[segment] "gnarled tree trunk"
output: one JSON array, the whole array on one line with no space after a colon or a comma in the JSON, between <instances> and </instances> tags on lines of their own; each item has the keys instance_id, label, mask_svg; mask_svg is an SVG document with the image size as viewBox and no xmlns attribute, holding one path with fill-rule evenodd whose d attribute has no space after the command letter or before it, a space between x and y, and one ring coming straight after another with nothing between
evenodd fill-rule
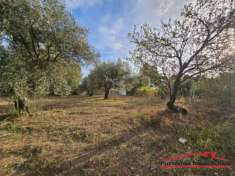
<instances>
[{"instance_id":1,"label":"gnarled tree trunk","mask_svg":"<svg viewBox=\"0 0 235 176\"><path fill-rule=\"evenodd\" d=\"M174 83L173 87L170 93L170 97L168 102L167 103L167 108L171 111L177 113L187 114L187 110L181 107L175 105L175 102L177 97L178 91L180 87L180 77L177 77L175 82Z\"/></svg>"},{"instance_id":2,"label":"gnarled tree trunk","mask_svg":"<svg viewBox=\"0 0 235 176\"><path fill-rule=\"evenodd\" d=\"M171 90L169 101L168 100L167 105L168 109L174 112L177 112L177 106L175 106L175 103L178 91L178 86L175 82L172 92Z\"/></svg>"},{"instance_id":3,"label":"gnarled tree trunk","mask_svg":"<svg viewBox=\"0 0 235 176\"><path fill-rule=\"evenodd\" d=\"M107 88L105 90L105 94L104 99L108 99L110 90L111 89Z\"/></svg>"},{"instance_id":4,"label":"gnarled tree trunk","mask_svg":"<svg viewBox=\"0 0 235 176\"><path fill-rule=\"evenodd\" d=\"M21 98L23 97L18 97L14 100L14 104L16 111L17 109L18 114L21 114L23 112L28 112L26 113L30 114L29 110L28 101L25 97Z\"/></svg>"},{"instance_id":5,"label":"gnarled tree trunk","mask_svg":"<svg viewBox=\"0 0 235 176\"><path fill-rule=\"evenodd\" d=\"M93 90L87 90L87 95L89 96L93 96L94 94Z\"/></svg>"}]
</instances>

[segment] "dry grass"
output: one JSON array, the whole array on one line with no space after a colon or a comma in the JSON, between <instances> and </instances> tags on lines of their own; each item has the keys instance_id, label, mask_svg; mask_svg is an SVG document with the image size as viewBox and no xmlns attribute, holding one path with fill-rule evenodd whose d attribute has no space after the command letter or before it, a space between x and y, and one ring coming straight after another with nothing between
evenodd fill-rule
<instances>
[{"instance_id":1,"label":"dry grass","mask_svg":"<svg viewBox=\"0 0 235 176\"><path fill-rule=\"evenodd\" d=\"M198 108L198 114L196 110L186 116L182 116L178 114L171 114L165 110L165 104L156 98L132 97L118 97L103 101L102 97L96 97L82 97L52 98L34 99L31 104L31 108L33 112L33 116L29 116L15 117L6 115L10 105L6 99L0 101L0 141L0 176L16 175L19 176L51 176L56 175L60 176L91 175L119 175L123 176L128 175L172 175L176 174L183 175L193 175L194 171L188 171L166 172L159 169L159 158L184 151L191 151L196 149L191 146L179 144L177 140L182 134L180 129L191 128L206 128L210 122L207 117L211 113ZM216 172L221 174L221 170Z\"/></svg>"}]
</instances>

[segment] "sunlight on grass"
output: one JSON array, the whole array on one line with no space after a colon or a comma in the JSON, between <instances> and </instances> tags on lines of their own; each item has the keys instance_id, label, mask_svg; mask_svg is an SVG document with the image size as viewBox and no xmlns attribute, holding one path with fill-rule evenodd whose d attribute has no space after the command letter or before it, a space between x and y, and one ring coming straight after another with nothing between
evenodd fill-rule
<instances>
[{"instance_id":1,"label":"sunlight on grass","mask_svg":"<svg viewBox=\"0 0 235 176\"><path fill-rule=\"evenodd\" d=\"M183 153L189 151L212 150L220 150L229 157L234 155L234 148L230 147L235 144L228 141L234 135L224 132L221 124L215 126L204 118L198 118L198 114L193 112L188 116L183 117L179 114L172 114L165 110L165 103L158 100L152 100L148 98L138 97L121 97L103 101L102 97L96 97L83 101L82 97L70 97L61 99L53 98L48 98L32 101L31 105L33 108L33 116L24 115L8 120L3 120L0 124L0 141L1 143L0 154L4 154L0 161L0 168L2 173L7 176L14 173L19 175L24 174L32 176L40 174L44 176L49 176L53 173L64 173L61 175L71 175L79 173L86 175L105 174L111 172L122 173L128 170L128 172L139 173L144 171L153 175L162 174L166 172L159 169L159 159L164 156ZM178 142L178 137L185 137L188 141L187 145L183 145ZM182 172L178 171L173 174L181 176ZM189 176L194 171L187 171ZM220 148L220 143L225 144Z\"/></svg>"}]
</instances>

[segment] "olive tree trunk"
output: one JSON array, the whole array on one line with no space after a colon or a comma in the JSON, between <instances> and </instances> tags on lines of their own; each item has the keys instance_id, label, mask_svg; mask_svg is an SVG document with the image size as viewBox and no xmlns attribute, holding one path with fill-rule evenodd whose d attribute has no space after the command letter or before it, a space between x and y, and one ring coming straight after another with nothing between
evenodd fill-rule
<instances>
[{"instance_id":1,"label":"olive tree trunk","mask_svg":"<svg viewBox=\"0 0 235 176\"><path fill-rule=\"evenodd\" d=\"M175 83L173 88L170 94L169 101L167 103L167 108L172 111L176 112L177 110L177 105L176 107L175 102L177 97L178 89L179 85L176 83Z\"/></svg>"},{"instance_id":2,"label":"olive tree trunk","mask_svg":"<svg viewBox=\"0 0 235 176\"><path fill-rule=\"evenodd\" d=\"M180 81L181 77L179 76L178 76L175 81L173 85L173 87L170 91L170 95L169 100L167 103L167 107L170 111L178 113L187 114L187 110L181 107L175 105L175 102L177 97L178 91L180 87L181 82Z\"/></svg>"},{"instance_id":3,"label":"olive tree trunk","mask_svg":"<svg viewBox=\"0 0 235 176\"><path fill-rule=\"evenodd\" d=\"M110 89L106 88L105 91L104 99L108 99L109 97Z\"/></svg>"}]
</instances>

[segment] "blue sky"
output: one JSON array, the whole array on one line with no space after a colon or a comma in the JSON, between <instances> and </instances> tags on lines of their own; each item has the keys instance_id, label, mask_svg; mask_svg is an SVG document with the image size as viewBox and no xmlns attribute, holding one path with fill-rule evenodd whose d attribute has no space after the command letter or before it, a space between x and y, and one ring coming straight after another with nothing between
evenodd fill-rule
<instances>
[{"instance_id":1,"label":"blue sky","mask_svg":"<svg viewBox=\"0 0 235 176\"><path fill-rule=\"evenodd\" d=\"M90 44L94 46L97 51L101 54L101 60L106 61L114 61L118 58L123 58L127 57L129 52L133 47L129 41L128 34L129 32L133 31L134 25L140 25L146 23L150 24L154 27L158 28L161 20L166 20L171 17L173 18L179 15L180 11L185 3L190 0L65 0L66 5L68 10L72 12L72 14L79 23L89 29L89 38Z\"/></svg>"}]
</instances>

